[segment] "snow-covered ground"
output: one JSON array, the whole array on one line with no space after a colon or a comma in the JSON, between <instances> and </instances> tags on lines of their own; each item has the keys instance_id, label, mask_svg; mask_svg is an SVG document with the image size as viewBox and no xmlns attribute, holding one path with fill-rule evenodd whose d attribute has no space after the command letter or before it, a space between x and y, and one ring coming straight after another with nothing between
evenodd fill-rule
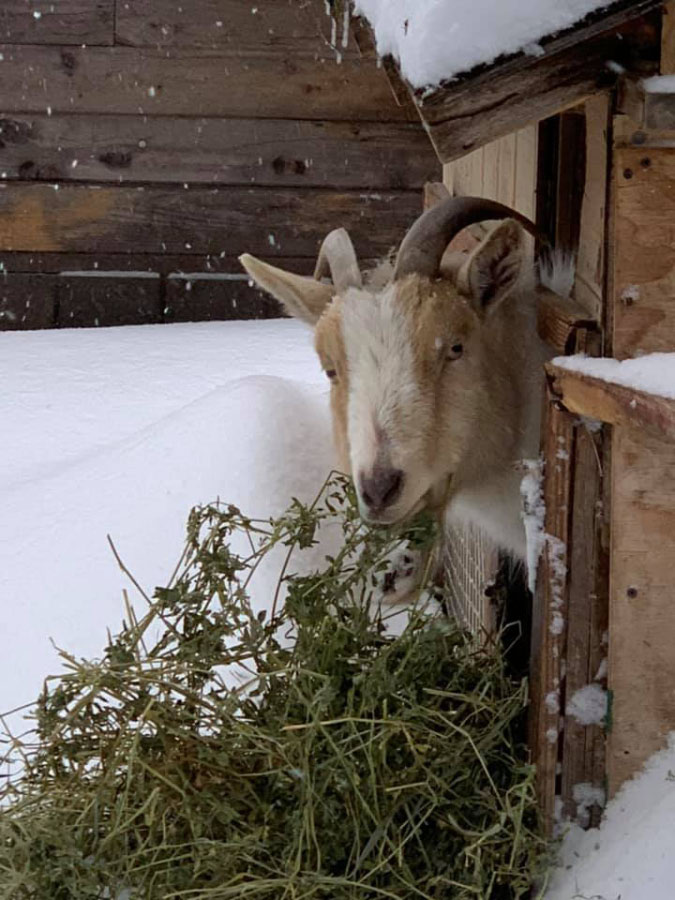
<instances>
[{"instance_id":1,"label":"snow-covered ground","mask_svg":"<svg viewBox=\"0 0 675 900\"><path fill-rule=\"evenodd\" d=\"M498 56L523 50L533 55L541 55L544 51L538 42L543 38L574 25L590 13L610 5L606 0L356 0L355 11L365 16L374 27L379 55L392 54L399 62L403 76L416 88L424 88L468 71L477 65L494 61Z\"/></svg>"},{"instance_id":2,"label":"snow-covered ground","mask_svg":"<svg viewBox=\"0 0 675 900\"><path fill-rule=\"evenodd\" d=\"M675 736L672 736L667 749L653 757L642 774L627 784L608 805L601 828L585 831L573 826L564 841L561 867L553 873L546 900L672 900L675 895L675 853L673 845L675 833Z\"/></svg>"},{"instance_id":3,"label":"snow-covered ground","mask_svg":"<svg viewBox=\"0 0 675 900\"><path fill-rule=\"evenodd\" d=\"M8 333L0 333L0 420L3 424L0 445L0 591L2 610L0 669L0 713L35 699L44 677L60 669L51 641L81 656L98 656L105 643L106 628L117 629L123 613L122 590L130 586L115 562L105 536L109 533L128 567L148 591L168 580L182 550L185 520L192 506L219 498L237 504L250 515L265 517L283 512L293 495L307 501L314 498L333 465L326 381L313 350L311 331L293 320ZM329 550L327 541L308 561Z\"/></svg>"}]
</instances>

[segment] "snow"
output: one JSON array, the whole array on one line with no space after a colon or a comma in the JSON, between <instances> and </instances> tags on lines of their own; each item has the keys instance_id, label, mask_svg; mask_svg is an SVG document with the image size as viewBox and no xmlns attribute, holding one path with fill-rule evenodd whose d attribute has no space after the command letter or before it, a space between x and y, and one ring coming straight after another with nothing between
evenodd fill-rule
<instances>
[{"instance_id":1,"label":"snow","mask_svg":"<svg viewBox=\"0 0 675 900\"><path fill-rule=\"evenodd\" d=\"M591 683L576 691L566 704L566 714L574 719L581 725L603 724L607 715L608 701L607 692L598 683Z\"/></svg>"},{"instance_id":2,"label":"snow","mask_svg":"<svg viewBox=\"0 0 675 900\"><path fill-rule=\"evenodd\" d=\"M562 846L560 867L553 872L545 900L572 900L576 898L596 898L604 900L672 900L675 880L675 855L672 850L672 836L675 831L675 734L669 740L667 748L650 760L643 773L625 785L608 805L600 828L584 832L579 826L571 826ZM589 785L575 785L574 798L588 806L603 799L604 792Z\"/></svg>"},{"instance_id":3,"label":"snow","mask_svg":"<svg viewBox=\"0 0 675 900\"><path fill-rule=\"evenodd\" d=\"M575 372L670 399L675 399L675 353L654 353L635 358L619 361L609 358L591 358L580 355L565 357L558 357L552 360L553 365Z\"/></svg>"},{"instance_id":4,"label":"snow","mask_svg":"<svg viewBox=\"0 0 675 900\"><path fill-rule=\"evenodd\" d=\"M522 515L526 536L526 559L528 579L528 588L534 594L536 584L538 565L545 541L544 527L545 517L545 508L542 490L543 468L542 460L523 460L525 473L521 481L520 489L522 504Z\"/></svg>"},{"instance_id":5,"label":"snow","mask_svg":"<svg viewBox=\"0 0 675 900\"><path fill-rule=\"evenodd\" d=\"M355 0L355 11L368 19L374 29L379 55L392 54L399 62L403 76L416 88L425 88L466 72L480 64L493 62L498 56L523 50L530 55L542 55L546 50L538 44L541 39L574 25L589 14L609 5L606 0Z\"/></svg>"},{"instance_id":6,"label":"snow","mask_svg":"<svg viewBox=\"0 0 675 900\"><path fill-rule=\"evenodd\" d=\"M109 628L115 631L123 615L122 590L130 586L114 560L105 535L110 534L123 560L148 592L169 579L182 549L186 516L193 505L222 498L254 516L267 517L283 512L293 496L311 502L334 465L326 382L311 344L311 332L295 321L281 320L30 332L0 333L0 419L4 424L0 455L0 594L3 600L3 652L0 656L0 713L35 699L45 676L60 670L53 642L80 656L99 656ZM268 598L279 573L273 559L267 569L256 575L258 596ZM328 534L321 545L307 555L306 567L335 548Z\"/></svg>"},{"instance_id":7,"label":"snow","mask_svg":"<svg viewBox=\"0 0 675 900\"><path fill-rule=\"evenodd\" d=\"M675 93L675 75L665 75L661 76L653 76L642 80L643 89L648 93Z\"/></svg>"}]
</instances>

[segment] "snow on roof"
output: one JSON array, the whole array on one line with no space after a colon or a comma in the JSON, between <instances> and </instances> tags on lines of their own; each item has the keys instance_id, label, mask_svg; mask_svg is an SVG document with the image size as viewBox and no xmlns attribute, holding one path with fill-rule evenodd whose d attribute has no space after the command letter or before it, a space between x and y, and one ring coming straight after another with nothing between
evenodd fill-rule
<instances>
[{"instance_id":1,"label":"snow on roof","mask_svg":"<svg viewBox=\"0 0 675 900\"><path fill-rule=\"evenodd\" d=\"M670 399L675 399L675 353L655 353L632 359L621 361L608 358L589 358L582 356L559 357L552 360L553 364L559 367L610 382Z\"/></svg>"},{"instance_id":2,"label":"snow on roof","mask_svg":"<svg viewBox=\"0 0 675 900\"><path fill-rule=\"evenodd\" d=\"M482 64L491 62L501 55L522 51L540 56L544 51L537 41L574 25L590 13L612 5L605 0L355 0L355 10L369 20L374 30L380 55L392 54L399 62L402 74L413 87L422 88L439 83Z\"/></svg>"}]
</instances>

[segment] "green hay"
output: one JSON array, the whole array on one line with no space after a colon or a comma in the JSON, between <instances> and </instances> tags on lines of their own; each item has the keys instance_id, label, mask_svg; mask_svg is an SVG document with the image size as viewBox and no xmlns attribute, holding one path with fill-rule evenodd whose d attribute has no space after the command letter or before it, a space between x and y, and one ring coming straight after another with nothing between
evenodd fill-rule
<instances>
[{"instance_id":1,"label":"green hay","mask_svg":"<svg viewBox=\"0 0 675 900\"><path fill-rule=\"evenodd\" d=\"M405 534L362 529L348 483L336 478L311 508L295 502L285 516L271 523L249 520L231 506L209 506L192 511L181 569L168 588L158 589L140 621L128 603L125 629L109 640L101 661L81 661L63 652L66 672L49 682L36 707L33 745L14 740L10 754L22 760L23 774L0 787L0 897L4 900L125 900L165 898L192 900L380 900L384 898L513 898L526 896L546 850L537 828L532 771L515 736L526 699L526 686L510 682L497 652L485 650L451 621L415 614L401 637L387 637L380 617L369 611L372 577L396 542L428 546L434 530L424 518ZM271 616L253 614L246 592L251 575L272 546L288 547L285 571L292 570L294 555L313 543L318 528L338 522L344 532L344 549L312 577L286 576L287 602ZM236 664L252 672L245 690L228 689L223 682L224 667ZM248 535L251 551L245 559L228 549L235 532ZM287 647L281 636L293 630L297 640Z\"/></svg>"}]
</instances>

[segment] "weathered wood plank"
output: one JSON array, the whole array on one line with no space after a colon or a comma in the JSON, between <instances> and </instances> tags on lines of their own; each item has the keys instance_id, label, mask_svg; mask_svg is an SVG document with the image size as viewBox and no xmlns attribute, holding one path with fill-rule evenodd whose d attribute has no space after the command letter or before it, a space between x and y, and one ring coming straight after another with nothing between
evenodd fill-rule
<instances>
[{"instance_id":1,"label":"weathered wood plank","mask_svg":"<svg viewBox=\"0 0 675 900\"><path fill-rule=\"evenodd\" d=\"M246 54L199 49L181 51L152 48L100 47L70 48L0 45L4 57L0 87L0 108L7 114L15 112L56 112L81 113L204 116L375 121L414 120L414 111L398 106L391 95L385 74L370 60L362 60L354 54L346 54L341 64L298 51L287 54L272 50Z\"/></svg>"},{"instance_id":2,"label":"weathered wood plank","mask_svg":"<svg viewBox=\"0 0 675 900\"><path fill-rule=\"evenodd\" d=\"M0 43L19 44L97 45L112 45L114 33L114 0L56 0L52 2L40 2L36 0L2 0L0 7Z\"/></svg>"},{"instance_id":3,"label":"weathered wood plank","mask_svg":"<svg viewBox=\"0 0 675 900\"><path fill-rule=\"evenodd\" d=\"M675 554L675 444L664 442L635 429L617 428L614 432L612 455L612 479L613 485L611 598L609 658L609 686L612 693L611 731L608 737L608 785L611 796L629 778L637 774L651 755L665 746L666 738L675 726L675 673L673 600L675 595L673 569Z\"/></svg>"},{"instance_id":4,"label":"weathered wood plank","mask_svg":"<svg viewBox=\"0 0 675 900\"><path fill-rule=\"evenodd\" d=\"M584 188L581 207L579 244L576 261L575 298L594 317L602 321L605 313L606 242L607 238L607 177L610 149L607 144L610 128L610 100L605 95L591 98L585 105L586 127L586 158Z\"/></svg>"},{"instance_id":5,"label":"weathered wood plank","mask_svg":"<svg viewBox=\"0 0 675 900\"><path fill-rule=\"evenodd\" d=\"M56 312L56 280L54 276L38 274L19 274L3 272L0 276L0 331L50 328L55 324Z\"/></svg>"},{"instance_id":6,"label":"weathered wood plank","mask_svg":"<svg viewBox=\"0 0 675 900\"><path fill-rule=\"evenodd\" d=\"M615 251L613 265L615 299L613 305L613 355L619 359L642 353L675 349L675 208L675 148L651 148L647 151L637 148L622 148L615 152Z\"/></svg>"},{"instance_id":7,"label":"weathered wood plank","mask_svg":"<svg viewBox=\"0 0 675 900\"><path fill-rule=\"evenodd\" d=\"M92 275L62 276L56 278L57 304L56 327L99 327L157 323L162 321L161 306L161 285L159 276L137 277L101 272Z\"/></svg>"},{"instance_id":8,"label":"weathered wood plank","mask_svg":"<svg viewBox=\"0 0 675 900\"><path fill-rule=\"evenodd\" d=\"M164 313L164 320L176 322L280 318L285 315L279 303L268 295L251 285L246 277L232 275L228 278L212 277L204 273L195 273L189 277L172 275L167 278Z\"/></svg>"},{"instance_id":9,"label":"weathered wood plank","mask_svg":"<svg viewBox=\"0 0 675 900\"><path fill-rule=\"evenodd\" d=\"M27 274L56 274L73 272L142 273L155 273L163 275L192 273L197 272L205 275L222 274L242 275L241 266L236 255L210 254L188 254L125 252L112 253L105 250L96 253L58 252L3 252L0 256L0 272ZM302 274L313 274L316 260L312 257L276 257L275 264L285 269ZM362 266L366 269L376 263L374 259L360 259Z\"/></svg>"},{"instance_id":10,"label":"weathered wood plank","mask_svg":"<svg viewBox=\"0 0 675 900\"><path fill-rule=\"evenodd\" d=\"M669 2L665 3L663 9L661 44L661 54L660 71L662 75L675 74L675 2L669 0Z\"/></svg>"},{"instance_id":11,"label":"weathered wood plank","mask_svg":"<svg viewBox=\"0 0 675 900\"><path fill-rule=\"evenodd\" d=\"M592 683L605 687L607 676L608 582L608 551L602 501L603 494L602 433L592 433L582 424L575 427L574 460L573 465L574 477L570 545L570 563L565 682L566 705L577 691ZM588 784L602 794L605 788L605 732L602 724L583 725L572 716L566 714L563 738L563 757L561 777L561 795L563 802L563 815L583 825L598 826L602 803L588 809L578 807L574 788L580 784Z\"/></svg>"},{"instance_id":12,"label":"weathered wood plank","mask_svg":"<svg viewBox=\"0 0 675 900\"><path fill-rule=\"evenodd\" d=\"M220 119L87 115L43 115L0 117L0 169L5 179L65 181L193 183L379 189L417 189L440 171L440 166L421 124L239 119Z\"/></svg>"},{"instance_id":13,"label":"weathered wood plank","mask_svg":"<svg viewBox=\"0 0 675 900\"><path fill-rule=\"evenodd\" d=\"M573 371L548 363L546 369L553 382L555 391L568 410L577 414L609 424L629 426L642 429L662 438L675 440L675 400L638 390Z\"/></svg>"},{"instance_id":14,"label":"weathered wood plank","mask_svg":"<svg viewBox=\"0 0 675 900\"><path fill-rule=\"evenodd\" d=\"M341 225L351 231L358 252L366 259L384 255L399 241L419 212L420 196L418 192L387 192L367 194L321 190L218 188L144 188L59 185L7 183L0 185L0 251L73 252L96 253L133 251L146 253L225 254L235 256L244 251L272 257L293 256L314 257L325 233Z\"/></svg>"},{"instance_id":15,"label":"weathered wood plank","mask_svg":"<svg viewBox=\"0 0 675 900\"><path fill-rule=\"evenodd\" d=\"M539 57L519 55L442 86L433 93L416 92L417 104L439 156L444 163L527 125L575 105L593 94L607 90L615 84L617 75L608 68L607 61L612 60L630 69L647 65L649 71L655 71L657 63L656 43L658 36L652 23L647 21L642 28L624 24L659 5L651 0L636 2L614 4L613 12L600 15L589 25L544 42L545 54Z\"/></svg>"},{"instance_id":16,"label":"weathered wood plank","mask_svg":"<svg viewBox=\"0 0 675 900\"><path fill-rule=\"evenodd\" d=\"M561 707L568 612L570 519L572 494L572 461L574 457L574 421L572 416L562 408L554 396L550 396L545 407L546 412L543 430L543 450L544 468L543 497L545 505L545 541L539 565L533 611L531 663L531 700L529 726L532 760L536 764L539 805L547 832L552 833L555 815L556 782L560 745Z\"/></svg>"},{"instance_id":17,"label":"weathered wood plank","mask_svg":"<svg viewBox=\"0 0 675 900\"><path fill-rule=\"evenodd\" d=\"M290 50L307 49L326 55L336 55L331 46L331 23L322 0L299 3L295 0L276 0L256 5L247 0L191 0L181 3L171 0L125 0L118 4L116 27L116 42L130 46L193 47L205 47L238 49L263 46ZM342 29L335 42L342 49Z\"/></svg>"}]
</instances>

